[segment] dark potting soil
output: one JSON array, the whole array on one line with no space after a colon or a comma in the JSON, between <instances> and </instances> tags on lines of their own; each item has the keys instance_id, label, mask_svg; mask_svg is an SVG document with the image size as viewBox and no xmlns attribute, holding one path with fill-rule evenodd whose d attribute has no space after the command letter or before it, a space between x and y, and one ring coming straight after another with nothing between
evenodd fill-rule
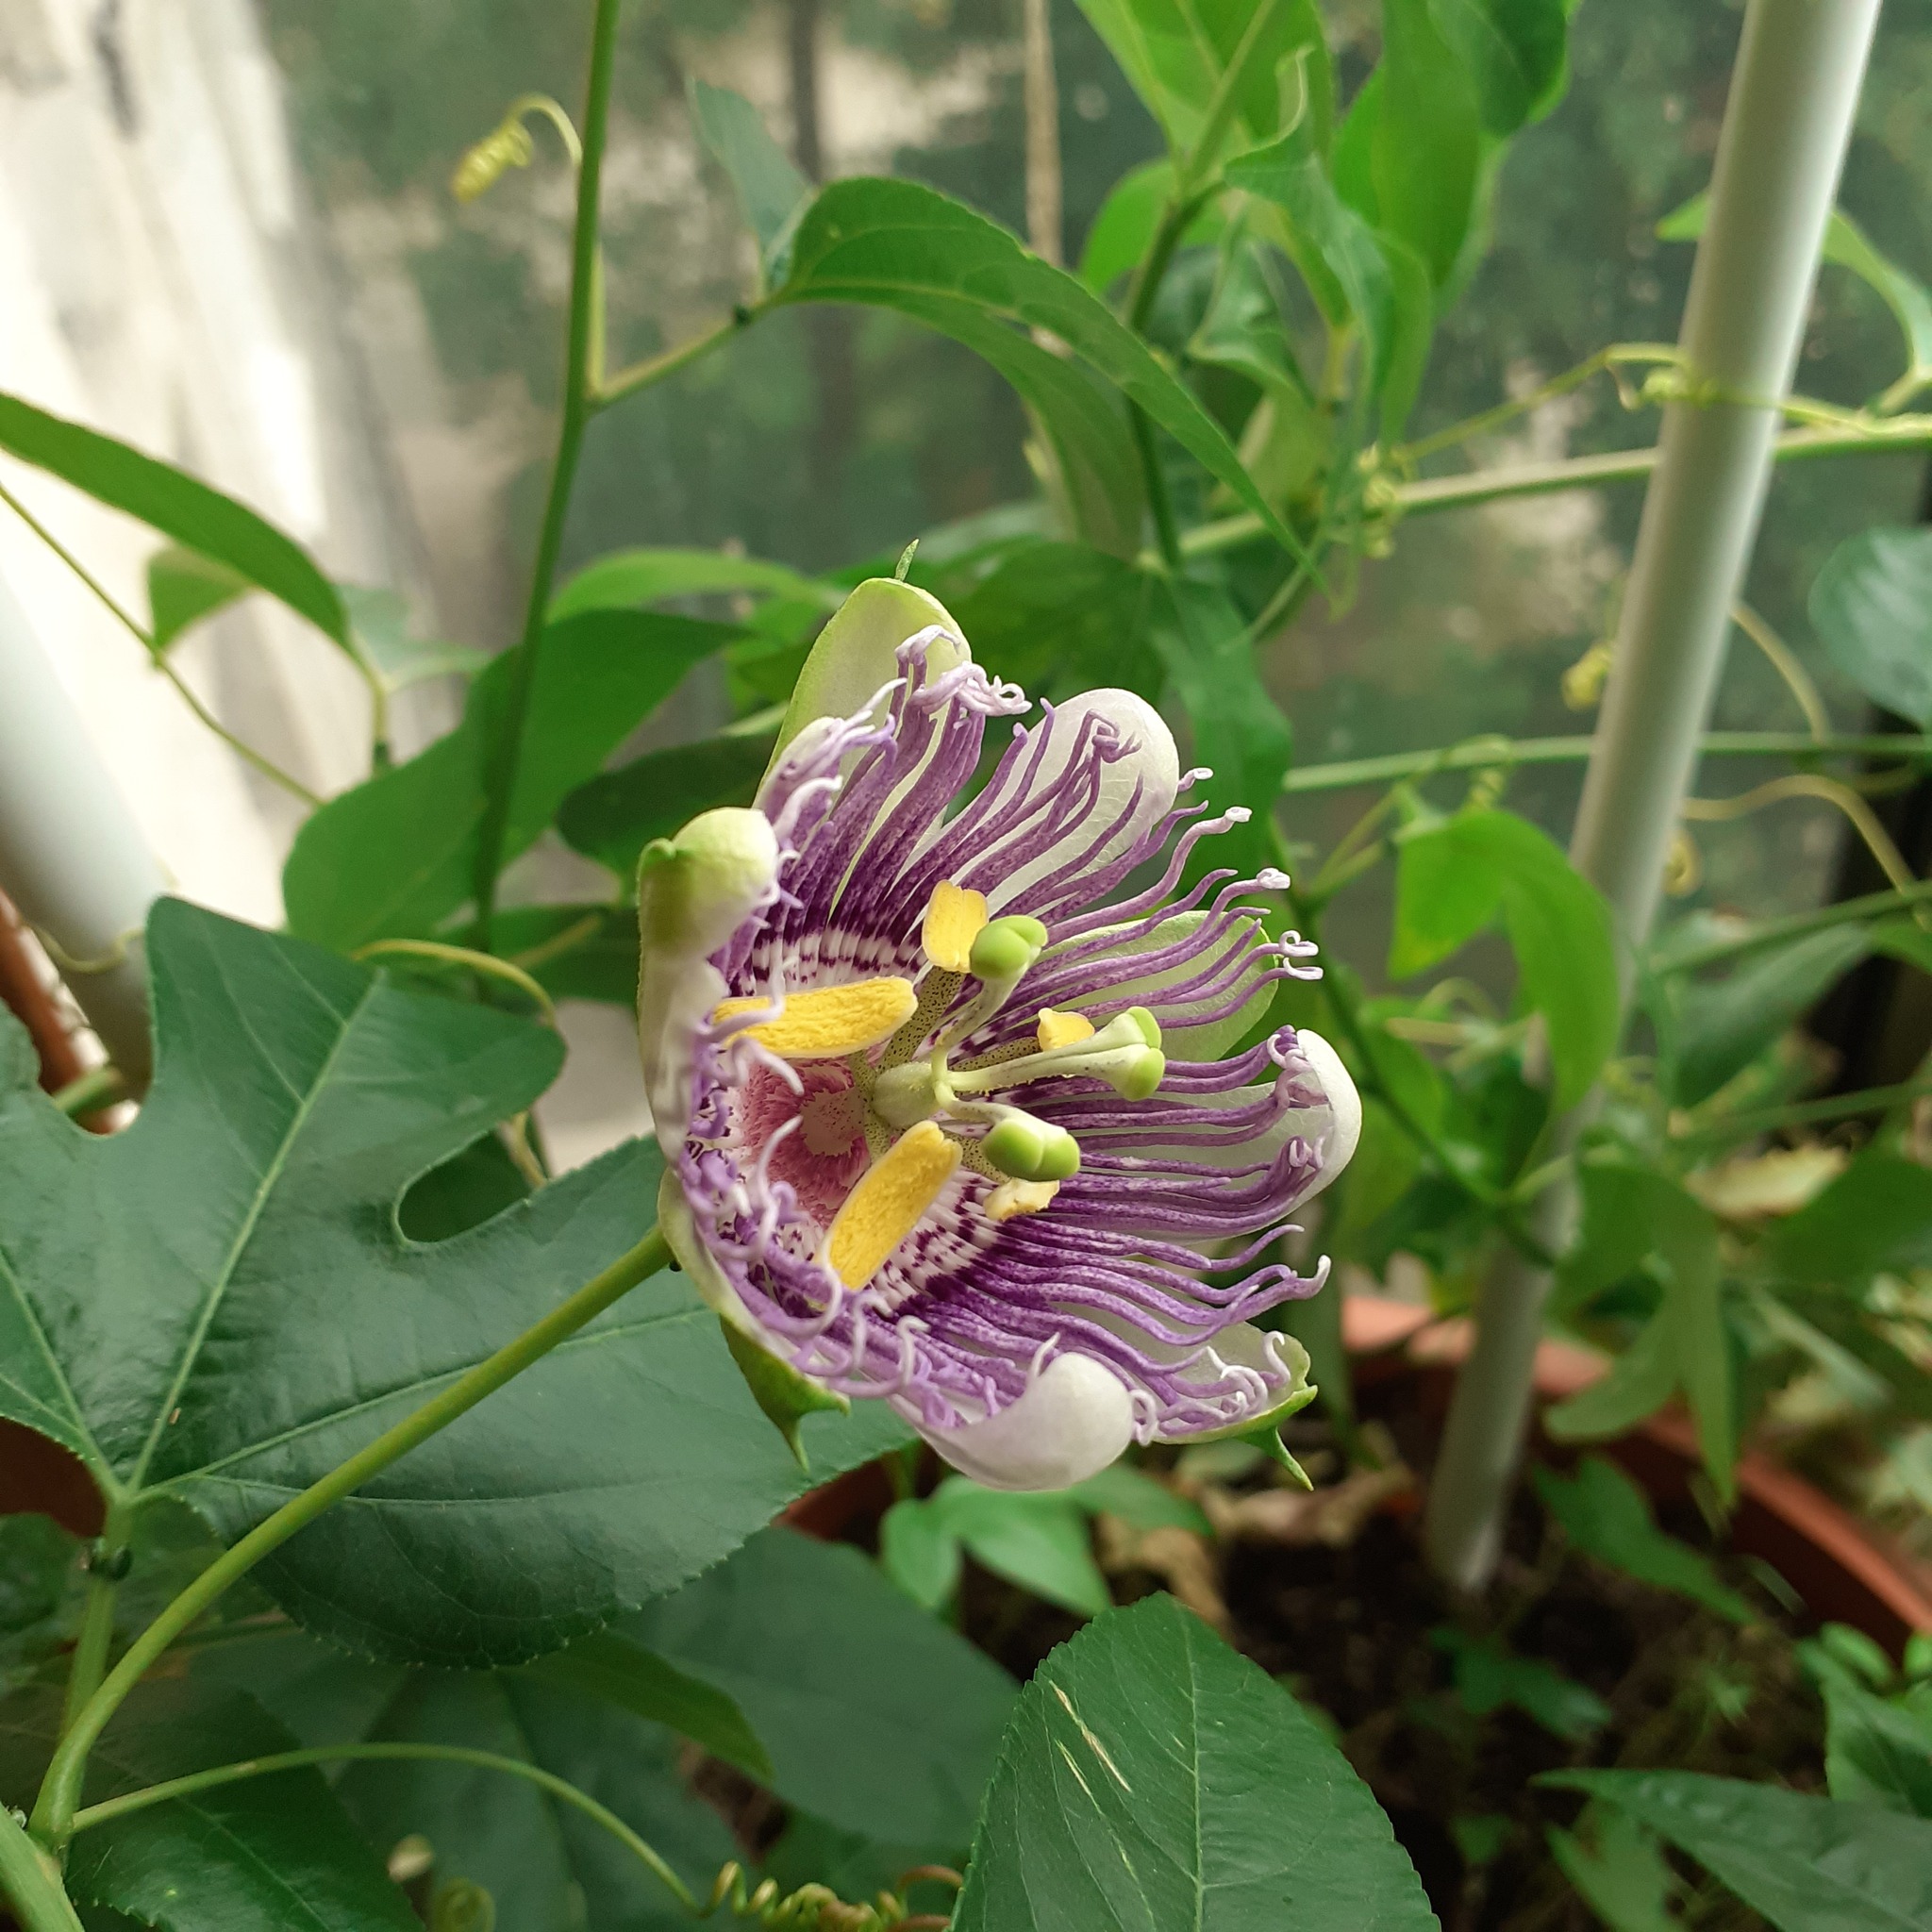
<instances>
[{"instance_id":1,"label":"dark potting soil","mask_svg":"<svg viewBox=\"0 0 1932 1932\"><path fill-rule=\"evenodd\" d=\"M1649 1587L1573 1550L1526 1485L1514 1507L1496 1583L1481 1607L1457 1603L1426 1569L1414 1492L1375 1512L1341 1545L1224 1539L1210 1546L1228 1640L1332 1723L1337 1740L1390 1816L1447 1932L1600 1932L1600 1924L1565 1878L1548 1848L1547 1828L1572 1826L1582 1806L1577 1794L1537 1787L1539 1774L1570 1767L1673 1768L1823 1789L1823 1710L1793 1652L1804 1624L1777 1603L1762 1574L1717 1553L1694 1507L1661 1512L1661 1527L1715 1556L1723 1577L1763 1613L1742 1627L1676 1594ZM1550 1666L1608 1707L1601 1726L1567 1740L1510 1705L1475 1715L1457 1693L1454 1647L1458 1639ZM970 1567L962 1604L966 1630L1022 1677L1077 1626L1073 1619ZM1702 1932L1745 1932L1763 1922L1686 1863L1683 1922ZM1426 1432L1413 1414L1384 1415L1413 1467ZM1128 1569L1111 1577L1123 1602L1173 1580ZM1321 1426L1307 1424L1296 1451L1322 1459Z\"/></svg>"}]
</instances>

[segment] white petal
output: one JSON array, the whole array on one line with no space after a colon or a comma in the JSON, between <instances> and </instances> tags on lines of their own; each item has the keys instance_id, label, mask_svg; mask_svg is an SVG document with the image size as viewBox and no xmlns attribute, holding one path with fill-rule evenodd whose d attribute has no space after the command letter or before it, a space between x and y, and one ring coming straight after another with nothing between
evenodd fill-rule
<instances>
[{"instance_id":1,"label":"white petal","mask_svg":"<svg viewBox=\"0 0 1932 1932\"><path fill-rule=\"evenodd\" d=\"M820 719L849 719L865 711L884 687L901 675L895 653L906 640L931 626L941 625L956 640L963 638L958 623L937 599L912 585L889 578L872 578L858 584L823 628L799 675L776 739L770 772L807 725ZM936 678L964 659L966 651L947 639L939 639L928 652L928 673Z\"/></svg>"},{"instance_id":2,"label":"white petal","mask_svg":"<svg viewBox=\"0 0 1932 1932\"><path fill-rule=\"evenodd\" d=\"M1260 1132L1207 1144L1184 1140L1144 1145L1136 1142L1125 1149L1137 1159L1155 1164L1165 1158L1230 1170L1266 1169L1291 1137L1304 1139L1320 1151L1320 1167L1307 1190L1285 1204L1282 1211L1292 1211L1323 1191L1352 1158L1360 1134L1361 1104L1354 1083L1332 1046L1321 1036L1307 1029L1296 1029L1297 1046L1323 1089L1323 1100L1312 1106L1285 1108ZM1218 1110L1265 1097L1266 1089L1257 1085L1210 1094L1163 1093L1161 1099ZM1091 1154L1106 1153L1110 1140L1131 1141L1129 1130L1114 1135L1105 1128L1083 1129L1080 1138ZM1294 1074L1285 1069L1276 1079L1292 1079Z\"/></svg>"},{"instance_id":3,"label":"white petal","mask_svg":"<svg viewBox=\"0 0 1932 1932\"><path fill-rule=\"evenodd\" d=\"M1114 1374L1089 1357L1066 1353L1055 1357L1020 1398L990 1418L952 1430L927 1428L921 1431L949 1463L987 1488L1010 1491L1058 1490L1081 1481L1112 1464L1125 1449L1132 1436L1133 1414L1127 1390Z\"/></svg>"},{"instance_id":4,"label":"white petal","mask_svg":"<svg viewBox=\"0 0 1932 1932\"><path fill-rule=\"evenodd\" d=\"M1123 690L1102 689L1081 694L1055 708L1051 722L1041 726L1049 735L1036 769L1024 760L1017 767L1029 793L1049 790L1061 779L1080 741L1083 722L1091 715L1109 721L1130 750L1101 767L1097 796L1082 823L987 893L992 911L1016 903L1031 884L1053 874L1091 844L1100 829L1118 821L1113 832L1087 862L1097 867L1127 851L1172 809L1179 788L1178 754L1171 732L1156 709L1140 696Z\"/></svg>"},{"instance_id":5,"label":"white petal","mask_svg":"<svg viewBox=\"0 0 1932 1932\"><path fill-rule=\"evenodd\" d=\"M1221 1429L1159 1435L1156 1440L1198 1442L1246 1433L1282 1418L1307 1403L1310 1362L1304 1345L1291 1334L1264 1331L1252 1323L1233 1323L1214 1336L1211 1347L1224 1363L1247 1368L1264 1376L1273 1386L1286 1368L1291 1379L1275 1391L1274 1402ZM1182 1371L1178 1379L1184 1384L1212 1385L1221 1374L1205 1358ZM1156 1356L1182 1354L1137 1336L1137 1343Z\"/></svg>"},{"instance_id":6,"label":"white petal","mask_svg":"<svg viewBox=\"0 0 1932 1932\"><path fill-rule=\"evenodd\" d=\"M1309 1029L1297 1029L1297 1046L1313 1068L1326 1095L1330 1119L1322 1146L1321 1174L1301 1200L1305 1201L1319 1193L1344 1169L1355 1153L1360 1138L1362 1108L1359 1094L1338 1053L1325 1039Z\"/></svg>"},{"instance_id":7,"label":"white petal","mask_svg":"<svg viewBox=\"0 0 1932 1932\"><path fill-rule=\"evenodd\" d=\"M691 1114L696 1033L729 990L724 976L702 957L646 950L641 955L639 1009L640 1045L646 1095L658 1141L667 1160L675 1158L682 1149Z\"/></svg>"},{"instance_id":8,"label":"white petal","mask_svg":"<svg viewBox=\"0 0 1932 1932\"><path fill-rule=\"evenodd\" d=\"M1136 973L1136 957L1186 941L1215 915L1204 908L1169 916L1140 936L1083 959L1081 969L1092 981L1094 991L1066 1004L1073 1010L1136 1005L1149 1008L1161 1027L1161 1046L1171 1059L1205 1061L1222 1058L1265 1015L1274 996L1274 982L1260 983L1277 961L1261 948L1267 938L1257 920L1240 916L1226 921L1224 933L1177 966L1157 973ZM1236 954L1246 955L1238 975L1210 997L1214 1007L1241 992L1250 994L1240 1008L1222 1019L1202 1024L1185 1024L1189 1008L1172 1006L1165 992L1213 969L1224 969ZM1114 930L1139 933L1138 923ZM1106 929L1090 936L1094 941L1108 938ZM1191 1010L1204 1010L1204 1003L1196 1001Z\"/></svg>"},{"instance_id":9,"label":"white petal","mask_svg":"<svg viewBox=\"0 0 1932 1932\"><path fill-rule=\"evenodd\" d=\"M771 822L755 809L725 808L698 815L673 840L647 849L639 882L641 948L639 992L640 1044L647 1096L658 1142L669 1158L680 1150L691 1118L695 1034L729 989L708 958L775 890L777 847Z\"/></svg>"}]
</instances>

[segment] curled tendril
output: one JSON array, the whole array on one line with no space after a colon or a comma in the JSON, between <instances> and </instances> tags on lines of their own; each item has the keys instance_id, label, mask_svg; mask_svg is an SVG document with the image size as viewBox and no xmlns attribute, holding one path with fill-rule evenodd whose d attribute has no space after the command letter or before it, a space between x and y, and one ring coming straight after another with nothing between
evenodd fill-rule
<instances>
[{"instance_id":1,"label":"curled tendril","mask_svg":"<svg viewBox=\"0 0 1932 1932\"><path fill-rule=\"evenodd\" d=\"M790 1892L782 1892L775 1879L768 1877L750 1889L743 1867L734 1860L722 1869L699 1918L708 1918L727 1905L734 1917L752 1921L772 1932L942 1932L949 1922L947 1915L911 1914L903 1894L914 1882L928 1881L947 1884L957 1890L963 1882L960 1874L945 1867L923 1866L901 1875L898 1891L882 1891L870 1903L850 1905L823 1884L808 1883Z\"/></svg>"},{"instance_id":2,"label":"curled tendril","mask_svg":"<svg viewBox=\"0 0 1932 1932\"><path fill-rule=\"evenodd\" d=\"M534 156L534 143L528 131L520 121L508 121L465 151L452 177L452 191L459 201L468 202L478 199L508 169L528 167Z\"/></svg>"},{"instance_id":3,"label":"curled tendril","mask_svg":"<svg viewBox=\"0 0 1932 1932\"><path fill-rule=\"evenodd\" d=\"M1613 642L1607 637L1592 642L1578 659L1565 670L1560 680L1562 701L1569 709L1581 712L1593 708L1600 701L1612 665Z\"/></svg>"},{"instance_id":4,"label":"curled tendril","mask_svg":"<svg viewBox=\"0 0 1932 1932\"><path fill-rule=\"evenodd\" d=\"M482 195L509 169L527 167L534 158L534 142L525 122L527 115L538 114L549 120L558 132L574 166L581 164L581 145L573 122L558 103L546 95L526 94L512 102L498 126L465 151L452 176L451 188L458 200L470 203Z\"/></svg>"},{"instance_id":5,"label":"curled tendril","mask_svg":"<svg viewBox=\"0 0 1932 1932\"><path fill-rule=\"evenodd\" d=\"M1696 891L1702 882L1704 872L1700 850L1688 830L1681 824L1674 828L1665 860L1663 884L1665 891L1672 897L1684 897Z\"/></svg>"}]
</instances>

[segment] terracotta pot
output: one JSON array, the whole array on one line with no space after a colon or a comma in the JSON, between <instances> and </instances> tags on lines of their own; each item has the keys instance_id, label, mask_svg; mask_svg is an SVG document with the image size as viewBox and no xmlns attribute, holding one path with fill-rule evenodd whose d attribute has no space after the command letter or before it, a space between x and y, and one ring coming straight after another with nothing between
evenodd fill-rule
<instances>
[{"instance_id":1,"label":"terracotta pot","mask_svg":"<svg viewBox=\"0 0 1932 1932\"><path fill-rule=\"evenodd\" d=\"M1897 1657L1912 1631L1932 1629L1932 1572L1804 1479L1764 1455L1747 1452L1737 1466L1738 1501L1730 1527L1730 1547L1767 1562L1794 1589L1814 1616L1857 1627ZM1473 1329L1466 1320L1439 1321L1424 1308L1377 1296L1355 1294L1343 1303L1343 1333L1360 1380L1370 1385L1396 1374L1424 1377L1428 1406L1445 1411L1454 1371L1468 1353ZM1674 1407L1652 1417L1626 1435L1593 1446L1617 1461L1660 1504L1683 1500L1701 1461L1690 1418ZM1565 1399L1605 1375L1609 1365L1604 1357L1559 1341L1546 1341L1538 1349L1535 1390L1543 1404ZM1543 1441L1539 1448L1561 1460L1576 1452Z\"/></svg>"}]
</instances>

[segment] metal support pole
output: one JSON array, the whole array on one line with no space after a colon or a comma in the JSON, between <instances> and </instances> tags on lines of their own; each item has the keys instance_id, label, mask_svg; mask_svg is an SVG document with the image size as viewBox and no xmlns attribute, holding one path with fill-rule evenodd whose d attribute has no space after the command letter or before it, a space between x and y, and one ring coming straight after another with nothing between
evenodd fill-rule
<instances>
[{"instance_id":1,"label":"metal support pole","mask_svg":"<svg viewBox=\"0 0 1932 1932\"><path fill-rule=\"evenodd\" d=\"M1770 478L1779 401L1789 390L1879 9L1879 0L1750 0L1717 154L1707 225L1696 257L1680 338L1690 392L1665 409L1658 463L1648 488L1610 676L1572 843L1572 861L1607 895L1616 919L1625 999L1660 896L1664 864L1718 683L1730 609L1742 585ZM1526 1429L1534 1358L1549 1276L1513 1253L1484 1284L1475 1343L1457 1387L1431 1490L1425 1535L1433 1564L1454 1584L1477 1589L1491 1574ZM1548 1245L1561 1246L1573 1217L1569 1187L1554 1187L1539 1201L1535 1229ZM1575 1119L1559 1130L1559 1145L1574 1141Z\"/></svg>"}]
</instances>

